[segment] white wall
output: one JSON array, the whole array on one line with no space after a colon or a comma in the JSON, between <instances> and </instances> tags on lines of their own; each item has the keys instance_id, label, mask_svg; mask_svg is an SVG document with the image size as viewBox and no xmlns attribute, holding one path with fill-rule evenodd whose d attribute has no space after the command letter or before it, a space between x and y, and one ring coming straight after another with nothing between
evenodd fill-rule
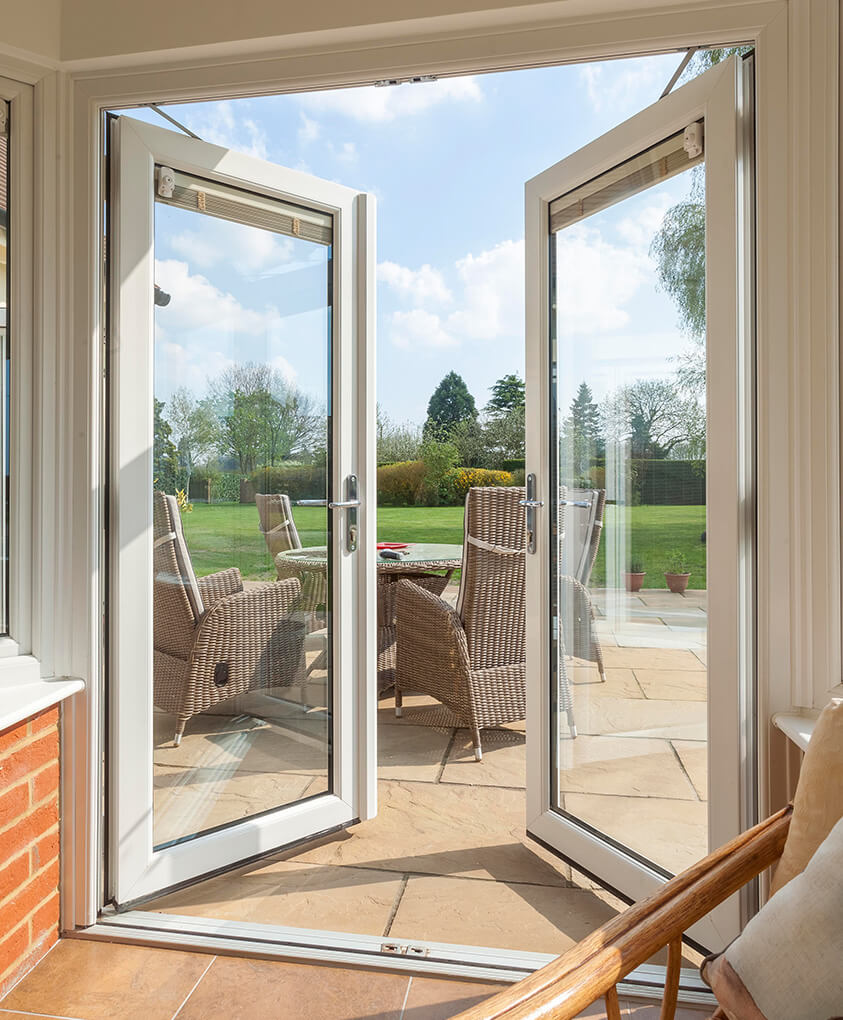
<instances>
[{"instance_id":1,"label":"white wall","mask_svg":"<svg viewBox=\"0 0 843 1020\"><path fill-rule=\"evenodd\" d=\"M24 4L18 0L3 0L0 16L0 39L5 47L40 56L51 62L59 60L60 53L61 0L28 0Z\"/></svg>"}]
</instances>

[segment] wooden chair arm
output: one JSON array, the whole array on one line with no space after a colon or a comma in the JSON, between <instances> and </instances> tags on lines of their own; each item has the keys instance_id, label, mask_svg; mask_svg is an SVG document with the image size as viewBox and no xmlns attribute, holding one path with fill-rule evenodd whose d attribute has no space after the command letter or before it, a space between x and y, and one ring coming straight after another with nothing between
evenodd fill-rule
<instances>
[{"instance_id":1,"label":"wooden chair arm","mask_svg":"<svg viewBox=\"0 0 843 1020\"><path fill-rule=\"evenodd\" d=\"M608 1016L613 1017L613 1006L617 1001L616 984L663 947L669 946L669 961L662 1020L671 1020L675 1010L681 960L681 936L689 927L780 858L790 823L792 808L788 806L717 850L661 887L656 893L634 905L593 932L572 949L532 975L474 1007L457 1015L453 1020L570 1020L601 996L606 997Z\"/></svg>"}]
</instances>

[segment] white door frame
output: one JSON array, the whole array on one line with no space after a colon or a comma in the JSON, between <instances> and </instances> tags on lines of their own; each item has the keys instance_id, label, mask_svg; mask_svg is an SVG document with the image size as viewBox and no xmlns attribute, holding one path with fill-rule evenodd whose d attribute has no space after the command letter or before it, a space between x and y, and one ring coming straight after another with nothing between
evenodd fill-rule
<instances>
[{"instance_id":1,"label":"white door frame","mask_svg":"<svg viewBox=\"0 0 843 1020\"><path fill-rule=\"evenodd\" d=\"M706 188L708 420L707 471L708 679L709 840L712 851L755 821L756 803L741 805L741 765L754 760L753 714L741 719L741 692L755 681L743 651L754 648L754 613L747 619L743 603L753 561L735 555L754 535L754 514L747 516L745 507L754 508L754 481L745 469L744 451L753 448L752 372L737 372L754 346L754 337L743 330L746 303L755 304L739 277L740 184L751 171L751 151L738 149L742 133L739 107L744 75L743 62L730 58L530 180L526 186L526 202L527 472L537 476L537 496L546 505L536 511L535 554L527 557L527 831L623 895L639 901L664 883L665 877L553 809L552 741L558 728L551 706L551 668L550 561L556 553L550 523L554 507L550 497L551 461L559 456L551 433L550 340L550 202L703 119L704 123ZM712 948L732 940L739 932L738 898L734 897L694 928L693 937ZM740 246L753 259L753 245ZM746 705L754 714L754 696Z\"/></svg>"},{"instance_id":2,"label":"white door frame","mask_svg":"<svg viewBox=\"0 0 843 1020\"><path fill-rule=\"evenodd\" d=\"M374 337L365 308L373 281L366 276L373 260L373 198L348 188L126 117L110 124L113 143L110 382L111 395L110 536L111 593L109 682L111 739L109 743L109 891L121 905L375 814L376 749L370 735L376 714L375 660L369 634L374 631L373 600L364 596L374 585L375 563L373 475L360 469L356 456L374 414L371 388L357 386L359 372L375 365ZM152 301L156 164L322 211L333 216L331 350L332 474L326 498L341 499L345 477L356 473L362 484L358 549L348 552L343 510L333 512L332 585L332 791L159 850L153 850L152 570L152 423L154 320Z\"/></svg>"},{"instance_id":3,"label":"white door frame","mask_svg":"<svg viewBox=\"0 0 843 1020\"><path fill-rule=\"evenodd\" d=\"M94 924L99 908L101 858L100 790L102 676L100 654L101 421L101 171L100 120L104 109L137 103L299 91L425 73L450 74L641 54L700 43L754 42L757 56L758 307L759 674L766 679L759 700L760 796L764 811L771 807L775 776L766 758L770 713L806 703L805 689L815 682L839 684L839 534L836 528L839 467L836 444L817 442L818 435L835 435L838 423L837 364L837 158L826 146L838 131L837 70L838 6L835 0L765 0L746 4L697 4L691 9L624 8L623 17L561 17L539 7L512 9L504 20L487 12L461 18L460 25L410 23L361 34L351 46L341 39L273 41L263 49L237 43L211 55L159 54L119 70L103 65L58 70L5 57L0 70L36 83L44 151L36 172L44 220L57 228L39 235L38 284L45 308L56 308L55 328L38 331L45 383L55 380L63 402L48 401L39 413L45 434L53 438L64 492L59 541L47 573L52 582L36 603L38 638L55 673L83 677L88 691L65 711L63 726L63 925L67 930ZM800 151L824 152L825 159L801 160ZM41 471L47 492L56 487L55 475ZM811 660L796 654L800 642L811 650ZM808 289L803 276L819 266ZM826 563L812 582L811 565ZM798 230L790 230L798 210Z\"/></svg>"}]
</instances>

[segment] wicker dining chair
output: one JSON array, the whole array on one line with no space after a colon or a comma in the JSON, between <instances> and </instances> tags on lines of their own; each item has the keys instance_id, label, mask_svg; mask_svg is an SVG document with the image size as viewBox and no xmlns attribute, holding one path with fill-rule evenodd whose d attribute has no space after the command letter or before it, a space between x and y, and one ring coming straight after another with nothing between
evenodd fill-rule
<instances>
[{"instance_id":1,"label":"wicker dining chair","mask_svg":"<svg viewBox=\"0 0 843 1020\"><path fill-rule=\"evenodd\" d=\"M305 624L296 614L302 588L296 578L245 589L238 569L234 567L197 579L186 546L176 497L157 491L153 495L153 599L154 649L153 696L156 706L177 716L174 743L180 744L188 719L223 701L253 690L292 685L303 681Z\"/></svg>"},{"instance_id":2,"label":"wicker dining chair","mask_svg":"<svg viewBox=\"0 0 843 1020\"><path fill-rule=\"evenodd\" d=\"M450 709L471 734L476 760L482 760L480 729L525 718L526 703L525 674L525 552L524 489L519 487L470 488L466 501L465 532L460 590L456 608L410 580L398 581L396 614L397 646L395 680L396 715L401 716L403 691L429 694Z\"/></svg>"},{"instance_id":3,"label":"wicker dining chair","mask_svg":"<svg viewBox=\"0 0 843 1020\"><path fill-rule=\"evenodd\" d=\"M279 552L303 548L293 517L289 495L281 493L266 494L256 493L255 498L259 519L259 528L264 537L273 562Z\"/></svg>"},{"instance_id":4,"label":"wicker dining chair","mask_svg":"<svg viewBox=\"0 0 843 1020\"><path fill-rule=\"evenodd\" d=\"M559 514L561 535L560 592L562 627L567 654L577 658L595 662L602 682L606 680L602 650L596 631L594 607L588 587L602 534L606 497L605 489L588 489L566 488L561 492Z\"/></svg>"}]
</instances>

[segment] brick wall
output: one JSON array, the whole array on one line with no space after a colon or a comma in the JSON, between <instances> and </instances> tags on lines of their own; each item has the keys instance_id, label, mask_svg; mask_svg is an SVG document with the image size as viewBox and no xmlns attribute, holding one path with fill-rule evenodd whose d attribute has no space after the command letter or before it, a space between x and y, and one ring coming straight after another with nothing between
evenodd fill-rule
<instances>
[{"instance_id":1,"label":"brick wall","mask_svg":"<svg viewBox=\"0 0 843 1020\"><path fill-rule=\"evenodd\" d=\"M0 996L38 961L57 940L59 916L59 859L58 805L59 769L58 708L53 708L0 733Z\"/></svg>"}]
</instances>

